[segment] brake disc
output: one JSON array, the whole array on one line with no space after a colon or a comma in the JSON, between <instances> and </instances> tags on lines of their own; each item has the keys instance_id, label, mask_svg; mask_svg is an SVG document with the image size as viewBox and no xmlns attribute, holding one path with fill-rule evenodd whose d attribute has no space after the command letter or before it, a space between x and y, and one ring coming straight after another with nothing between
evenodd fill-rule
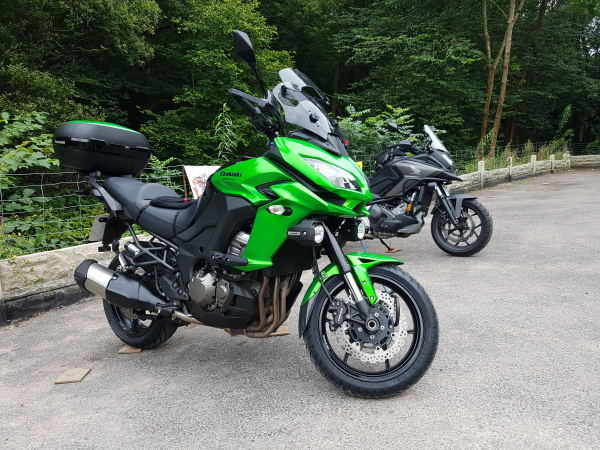
<instances>
[{"instance_id":1,"label":"brake disc","mask_svg":"<svg viewBox=\"0 0 600 450\"><path fill-rule=\"evenodd\" d=\"M452 244L457 244L461 242L466 242L474 233L475 223L473 218L469 215L464 212L461 214L461 218L466 226L462 230L459 228L454 228L450 231L455 232L463 233L458 235L451 235L449 231L446 227L441 227L442 235L446 241ZM449 219L448 221L445 223L449 223Z\"/></svg>"},{"instance_id":2,"label":"brake disc","mask_svg":"<svg viewBox=\"0 0 600 450\"><path fill-rule=\"evenodd\" d=\"M136 320L138 319L138 315L135 313L133 309L129 308L121 308L121 311L125 317L131 320Z\"/></svg>"},{"instance_id":3,"label":"brake disc","mask_svg":"<svg viewBox=\"0 0 600 450\"><path fill-rule=\"evenodd\" d=\"M362 330L356 334L357 329L353 329L356 325L345 322L335 330L336 337L343 350L351 356L363 362L373 363L382 362L392 358L399 353L403 346L407 335L407 320L402 308L400 308L398 326L392 328L393 331L389 334L386 344L381 345L381 339L376 339L383 335L378 332L372 340L378 343L371 343L370 337L365 339ZM395 299L388 293L377 290L376 293L378 299L377 306L385 318L396 317L389 312L395 311Z\"/></svg>"}]
</instances>

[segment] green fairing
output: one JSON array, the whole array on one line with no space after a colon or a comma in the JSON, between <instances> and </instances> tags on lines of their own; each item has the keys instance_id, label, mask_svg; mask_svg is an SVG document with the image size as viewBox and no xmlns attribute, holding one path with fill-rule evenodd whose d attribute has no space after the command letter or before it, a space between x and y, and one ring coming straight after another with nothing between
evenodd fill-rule
<instances>
[{"instance_id":1,"label":"green fairing","mask_svg":"<svg viewBox=\"0 0 600 450\"><path fill-rule=\"evenodd\" d=\"M261 157L241 161L217 170L213 175L211 180L213 184L218 190L227 195L238 196L242 197L257 206L270 200L257 190L257 186L278 182L285 183L293 182L293 179L287 175L279 168L265 157Z\"/></svg>"},{"instance_id":2,"label":"green fairing","mask_svg":"<svg viewBox=\"0 0 600 450\"><path fill-rule=\"evenodd\" d=\"M404 264L403 261L387 256L367 253L363 252L353 252L345 255L355 275L359 285L362 287L371 304L375 304L377 297L372 283L368 274L368 270L374 266L386 263L397 264ZM321 287L321 283L316 276L307 290L301 305L306 303L317 294ZM340 274L339 267L332 263L320 272L324 280L332 276Z\"/></svg>"},{"instance_id":3,"label":"green fairing","mask_svg":"<svg viewBox=\"0 0 600 450\"><path fill-rule=\"evenodd\" d=\"M272 258L287 238L287 230L310 216L322 214L347 218L359 215L369 215L364 204L372 198L364 176L356 164L347 158L332 155L320 148L300 140L285 138L276 138L275 143L281 156L290 166L294 167L313 182L338 195L346 200L343 205L335 205L324 200L301 183L291 178L276 164L268 159L274 156L269 153L262 157L241 161L218 170L212 177L212 183L220 191L227 195L243 197L259 208L257 213L243 257L248 260L248 265L235 268L248 272L272 266ZM334 185L301 157L317 158L349 172L357 178L361 191L340 188ZM271 214L268 210L269 205L280 205L292 211L290 215ZM256 188L267 185L279 198L272 200L260 193Z\"/></svg>"},{"instance_id":4,"label":"green fairing","mask_svg":"<svg viewBox=\"0 0 600 450\"><path fill-rule=\"evenodd\" d=\"M333 215L339 215L343 217L355 217L359 214L369 215L365 205L369 201L373 199L369 189L368 183L363 173L353 160L349 158L341 156L336 156L314 145L301 140L289 138L276 138L275 143L285 161L299 171L307 175L311 180L329 191L346 199L346 203L343 206L349 210L348 215L338 214L333 213ZM305 157L318 159L338 167L352 174L359 184L361 191L356 191L340 188L336 186L304 160ZM354 211L354 208L361 203L363 203L362 208L358 211Z\"/></svg>"}]
</instances>

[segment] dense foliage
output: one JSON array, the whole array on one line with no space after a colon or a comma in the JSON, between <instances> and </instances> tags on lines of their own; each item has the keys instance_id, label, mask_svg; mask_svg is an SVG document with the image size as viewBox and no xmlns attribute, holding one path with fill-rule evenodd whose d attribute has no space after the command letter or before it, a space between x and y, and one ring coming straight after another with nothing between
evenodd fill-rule
<instances>
[{"instance_id":1,"label":"dense foliage","mask_svg":"<svg viewBox=\"0 0 600 450\"><path fill-rule=\"evenodd\" d=\"M270 87L276 82L278 69L294 65L314 79L333 98L333 114L353 126L354 150L359 152L373 136L373 126L361 127L365 118L381 116L391 106L408 110L416 133L426 122L446 131L445 142L456 148L473 147L492 130L502 84L505 90L496 138L505 143L567 139L576 142L591 142L600 139L600 12L597 0L519 0L515 10L515 0L290 0L284 2L267 0L5 0L0 18L0 110L15 115L44 112L47 118L44 131L50 132L61 122L73 119L99 119L118 123L146 132L157 156L194 164L214 163L235 153L253 155L263 152L266 139L256 134L226 92L233 86L260 95L260 89L247 67L232 52L232 30L246 30L256 48L260 72ZM490 66L495 77L491 90L489 124L482 126ZM511 28L509 53L505 52L507 28ZM368 111L358 119L347 111ZM233 129L238 139L230 143ZM504 82L503 61L507 67Z\"/></svg>"}]
</instances>

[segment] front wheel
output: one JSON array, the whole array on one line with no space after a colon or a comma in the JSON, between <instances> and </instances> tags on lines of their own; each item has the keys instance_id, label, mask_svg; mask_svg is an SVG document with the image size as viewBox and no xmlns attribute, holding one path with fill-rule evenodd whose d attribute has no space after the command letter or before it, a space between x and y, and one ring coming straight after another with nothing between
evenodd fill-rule
<instances>
[{"instance_id":1,"label":"front wheel","mask_svg":"<svg viewBox=\"0 0 600 450\"><path fill-rule=\"evenodd\" d=\"M389 397L397 394L413 385L424 375L433 360L438 345L438 324L435 310L425 290L409 275L394 265L381 265L368 270L377 295L377 302L373 305L371 318L365 321L357 312L344 278L338 275L325 280L326 288L319 291L303 337L312 360L323 376L339 388L355 396L367 398ZM378 323L368 331L366 325L372 321ZM346 317L341 324L340 317Z\"/></svg>"},{"instance_id":2,"label":"front wheel","mask_svg":"<svg viewBox=\"0 0 600 450\"><path fill-rule=\"evenodd\" d=\"M437 209L433 216L431 224L431 231L433 239L436 244L440 249L453 256L470 256L479 252L486 246L491 238L493 227L492 219L488 211L479 201L472 199L463 200L461 213L458 219L458 226L453 225L446 211L441 208Z\"/></svg>"}]
</instances>

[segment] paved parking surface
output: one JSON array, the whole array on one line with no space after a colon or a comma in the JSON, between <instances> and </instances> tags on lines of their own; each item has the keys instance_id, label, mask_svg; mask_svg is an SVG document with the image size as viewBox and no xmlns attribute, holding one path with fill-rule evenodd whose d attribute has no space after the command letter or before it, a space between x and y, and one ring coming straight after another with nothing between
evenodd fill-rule
<instances>
[{"instance_id":1,"label":"paved parking surface","mask_svg":"<svg viewBox=\"0 0 600 450\"><path fill-rule=\"evenodd\" d=\"M600 170L586 170L547 175L479 191L480 200L492 214L495 232L487 248L471 258L452 258L435 247L428 229L408 239L395 239L391 243L404 249L395 255L407 263L402 267L423 284L436 306L441 328L438 354L428 373L413 388L392 399L374 401L355 399L337 390L318 374L297 334L297 307L288 320L291 336L260 340L229 336L222 331L200 326L183 327L160 349L128 355L116 354L122 345L108 327L98 298L41 315L21 324L0 328L0 449L51 448L269 448L600 448L600 276L600 201ZM91 368L90 374L80 383L56 385L52 382L68 368ZM366 241L368 251L380 252L385 249L375 241ZM360 250L355 243L348 250Z\"/></svg>"}]
</instances>

